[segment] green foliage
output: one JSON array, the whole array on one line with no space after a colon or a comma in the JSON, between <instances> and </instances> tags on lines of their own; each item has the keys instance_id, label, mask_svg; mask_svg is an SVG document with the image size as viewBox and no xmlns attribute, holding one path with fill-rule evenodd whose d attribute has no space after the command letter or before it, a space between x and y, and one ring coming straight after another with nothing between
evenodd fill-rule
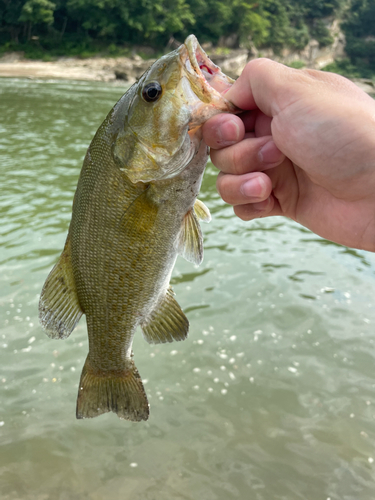
<instances>
[{"instance_id":1,"label":"green foliage","mask_svg":"<svg viewBox=\"0 0 375 500\"><path fill-rule=\"evenodd\" d=\"M270 14L265 7L265 2L251 2L244 0L238 0L232 3L235 13L235 18L238 22L238 26L236 31L245 46L248 42L252 42L256 45L261 45L267 39L271 25L269 18Z\"/></svg>"},{"instance_id":2,"label":"green foliage","mask_svg":"<svg viewBox=\"0 0 375 500\"><path fill-rule=\"evenodd\" d=\"M328 17L337 14L345 4L345 0L295 0L294 4L304 15L308 19L312 20L317 19Z\"/></svg>"},{"instance_id":3,"label":"green foliage","mask_svg":"<svg viewBox=\"0 0 375 500\"><path fill-rule=\"evenodd\" d=\"M356 64L352 63L348 57L339 61L336 61L324 67L323 70L339 74L348 78L369 78L375 80L375 66L370 66L363 61Z\"/></svg>"},{"instance_id":4,"label":"green foliage","mask_svg":"<svg viewBox=\"0 0 375 500\"><path fill-rule=\"evenodd\" d=\"M182 39L194 29L194 34L203 42L210 41L216 44L222 35L226 36L236 31L231 31L234 23L234 16L233 9L229 2L224 0L190 0L189 3L191 12L193 13L194 19L194 24L191 26L186 26L181 32L181 34L176 33L174 36L179 39Z\"/></svg>"},{"instance_id":5,"label":"green foliage","mask_svg":"<svg viewBox=\"0 0 375 500\"><path fill-rule=\"evenodd\" d=\"M286 46L298 50L303 49L311 38L315 38L322 47L331 44L332 40L327 24L327 16L336 17L347 8L343 25L347 41L346 49L352 64L375 65L375 0L155 0L0 0L0 45L3 50L23 50L26 56L42 58L69 55L89 56L100 52L111 56L128 55L133 44L152 46L159 54L167 45L169 40L174 39L181 41L190 33L194 33L201 42L210 42L217 44L229 36L235 44L247 47L254 45L260 49L270 47L278 54Z\"/></svg>"},{"instance_id":6,"label":"green foliage","mask_svg":"<svg viewBox=\"0 0 375 500\"><path fill-rule=\"evenodd\" d=\"M185 0L129 0L125 2L121 0L67 0L66 5L67 14L72 20L79 24L81 28L95 38L103 38L117 42L125 41L136 42L144 42L158 40L161 35L167 37L184 29L185 25L194 24L194 19L189 6Z\"/></svg>"},{"instance_id":7,"label":"green foliage","mask_svg":"<svg viewBox=\"0 0 375 500\"><path fill-rule=\"evenodd\" d=\"M287 65L290 67L296 69L301 69L305 67L306 66L305 62L298 60L297 61L293 61Z\"/></svg>"},{"instance_id":8,"label":"green foliage","mask_svg":"<svg viewBox=\"0 0 375 500\"><path fill-rule=\"evenodd\" d=\"M327 46L332 44L333 42L333 38L332 38L328 29L324 23L321 19L317 19L313 24L312 28L310 32L313 38L319 41L320 46Z\"/></svg>"},{"instance_id":9,"label":"green foliage","mask_svg":"<svg viewBox=\"0 0 375 500\"><path fill-rule=\"evenodd\" d=\"M32 24L44 24L49 25L53 24L54 19L53 17L53 13L55 9L56 5L48 0L28 0L23 6L19 17L19 21L24 22L29 22Z\"/></svg>"},{"instance_id":10,"label":"green foliage","mask_svg":"<svg viewBox=\"0 0 375 500\"><path fill-rule=\"evenodd\" d=\"M352 0L346 14L344 22L342 26L346 34L347 34L355 38L367 37L375 34L375 4L373 0Z\"/></svg>"},{"instance_id":11,"label":"green foliage","mask_svg":"<svg viewBox=\"0 0 375 500\"><path fill-rule=\"evenodd\" d=\"M346 17L342 27L346 36L346 51L352 64L358 66L367 65L373 68L375 67L375 4L374 0L352 0L346 14Z\"/></svg>"}]
</instances>

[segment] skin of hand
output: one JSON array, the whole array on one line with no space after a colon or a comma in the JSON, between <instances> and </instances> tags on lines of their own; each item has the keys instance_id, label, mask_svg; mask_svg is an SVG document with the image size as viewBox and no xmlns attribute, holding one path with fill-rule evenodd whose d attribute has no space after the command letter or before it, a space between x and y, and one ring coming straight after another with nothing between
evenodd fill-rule
<instances>
[{"instance_id":1,"label":"skin of hand","mask_svg":"<svg viewBox=\"0 0 375 500\"><path fill-rule=\"evenodd\" d=\"M326 239L355 248L375 251L375 101L346 78L334 74L312 70L296 70L267 59L257 59L248 63L243 72L224 96L245 112L238 116L225 114L216 115L203 125L203 138L211 150L211 160L220 171L217 182L217 188L223 200L232 205L237 216L244 220L279 215L291 218Z\"/></svg>"}]
</instances>

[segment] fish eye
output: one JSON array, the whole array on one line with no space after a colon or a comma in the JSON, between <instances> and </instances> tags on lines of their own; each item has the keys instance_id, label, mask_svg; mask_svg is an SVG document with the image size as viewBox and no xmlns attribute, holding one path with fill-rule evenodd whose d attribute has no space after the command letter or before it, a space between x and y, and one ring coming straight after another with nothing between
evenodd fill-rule
<instances>
[{"instance_id":1,"label":"fish eye","mask_svg":"<svg viewBox=\"0 0 375 500\"><path fill-rule=\"evenodd\" d=\"M147 102L154 102L158 100L162 93L162 89L161 85L157 82L153 82L146 84L142 91L142 95L143 99Z\"/></svg>"}]
</instances>

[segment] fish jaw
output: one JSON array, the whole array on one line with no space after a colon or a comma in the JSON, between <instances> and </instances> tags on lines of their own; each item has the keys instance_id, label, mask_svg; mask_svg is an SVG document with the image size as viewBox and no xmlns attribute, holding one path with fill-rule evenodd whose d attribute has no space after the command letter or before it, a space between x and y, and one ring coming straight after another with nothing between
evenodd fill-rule
<instances>
[{"instance_id":1,"label":"fish jaw","mask_svg":"<svg viewBox=\"0 0 375 500\"><path fill-rule=\"evenodd\" d=\"M123 129L119 131L113 147L113 152L116 162L132 183L143 182L143 183L172 178L182 172L190 162L198 150L200 141L195 133L189 135L189 131L196 132L203 123L216 114L223 112L237 113L239 110L221 94L233 84L233 80L228 77L211 61L200 46L195 36L191 34L179 48L156 61L134 86L129 91L131 95ZM156 82L162 90L159 98L154 102L145 102L144 93L147 86Z\"/></svg>"},{"instance_id":2,"label":"fish jaw","mask_svg":"<svg viewBox=\"0 0 375 500\"><path fill-rule=\"evenodd\" d=\"M182 72L181 83L186 86L184 79L186 79L190 88L190 93L186 92L188 97L186 105L190 108L191 116L189 123L189 131L200 126L211 117L221 112L237 113L240 111L235 105L226 99L223 95L233 84L234 80L223 73L220 68L213 63L200 45L197 39L194 35L190 35L179 49ZM192 94L196 96L196 100L192 96Z\"/></svg>"}]
</instances>

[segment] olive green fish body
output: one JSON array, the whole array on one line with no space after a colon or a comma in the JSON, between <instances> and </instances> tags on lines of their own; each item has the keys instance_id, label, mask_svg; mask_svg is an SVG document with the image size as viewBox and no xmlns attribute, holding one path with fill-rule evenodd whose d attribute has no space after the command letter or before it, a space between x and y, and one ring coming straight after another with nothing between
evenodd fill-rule
<instances>
[{"instance_id":1,"label":"olive green fish body","mask_svg":"<svg viewBox=\"0 0 375 500\"><path fill-rule=\"evenodd\" d=\"M169 280L179 249L179 239L186 214L191 212L200 187L202 174L207 160L207 149L204 145L187 170L174 179L134 186L113 162L107 162L103 170L101 154L107 155L106 144L98 146L94 142L87 155L78 186L70 233L72 240L72 264L79 302L86 315L89 340L89 353L85 369L99 376L135 370L131 358L132 341L137 327L146 324L152 314L167 297L174 301L169 288ZM175 331L169 335L161 329L155 336L146 339L151 342L163 342L184 339L187 333L188 321L175 303L175 310L172 317L165 316ZM88 407L91 398L87 398L85 408L80 403L87 389L83 387L79 394L77 416L94 416L102 412L103 407ZM133 417L145 418L148 413L147 399L143 398L143 405ZM143 390L139 379L136 391L142 394ZM183 205L176 203L181 197L184 193ZM129 417L128 413L123 413L124 419Z\"/></svg>"},{"instance_id":2,"label":"olive green fish body","mask_svg":"<svg viewBox=\"0 0 375 500\"><path fill-rule=\"evenodd\" d=\"M80 380L77 402L77 418L93 417L109 411L115 412L119 417L134 421L147 420L150 408L140 377L132 358L132 343L137 327L141 328L145 339L150 343L160 343L186 339L189 323L174 297L169 281L178 254L199 265L203 257L202 236L198 219L209 221L209 211L197 198L208 155L207 148L200 138L200 124L220 111L236 111L207 81L221 90L232 83L208 59L192 35L181 48L157 61L114 107L98 130L86 154L74 199L72 218L65 246L60 258L48 277L42 291L39 306L41 323L51 338L65 338L70 335L82 315L86 315L89 343L89 351Z\"/></svg>"},{"instance_id":3,"label":"olive green fish body","mask_svg":"<svg viewBox=\"0 0 375 500\"><path fill-rule=\"evenodd\" d=\"M199 191L204 168L207 161L207 149L204 145L185 171L172 179L144 184L133 185L113 161L108 161L110 146L101 138L93 141L86 157L76 192L70 234L72 241L72 264L79 302L87 317L95 318L106 331L120 330L122 337L121 359L131 346L131 336L138 325L145 320L161 294L165 293L169 285L169 278L178 253L178 240L186 214L192 209ZM106 353L104 344L98 353ZM105 365L105 359L100 364Z\"/></svg>"},{"instance_id":4,"label":"olive green fish body","mask_svg":"<svg viewBox=\"0 0 375 500\"><path fill-rule=\"evenodd\" d=\"M139 397L144 395L144 390L131 358L133 337L137 326L145 325L166 298L172 300L175 310L170 318L165 310L166 318L172 325L172 334L161 329L153 335L145 338L150 342L164 342L184 339L187 333L188 323L169 290L169 279L179 251L179 239L186 214L191 213L198 193L207 159L207 147L203 145L186 170L176 177L155 182L132 184L114 161L108 161L111 145L111 139L116 132L110 134L107 129L105 136L98 134L88 150L77 189L70 231L72 242L72 264L79 302L86 315L89 340L89 352L85 367L83 380L87 372L96 376L96 380L106 379L112 374L135 373L134 389ZM77 415L87 417L102 413L106 406L97 406L98 398L86 397L87 388L82 381L78 400ZM144 396L138 398L142 403L135 413L129 414L128 408L110 408L125 418L137 419L146 418L148 414L147 400ZM182 192L184 201L179 203Z\"/></svg>"}]
</instances>

